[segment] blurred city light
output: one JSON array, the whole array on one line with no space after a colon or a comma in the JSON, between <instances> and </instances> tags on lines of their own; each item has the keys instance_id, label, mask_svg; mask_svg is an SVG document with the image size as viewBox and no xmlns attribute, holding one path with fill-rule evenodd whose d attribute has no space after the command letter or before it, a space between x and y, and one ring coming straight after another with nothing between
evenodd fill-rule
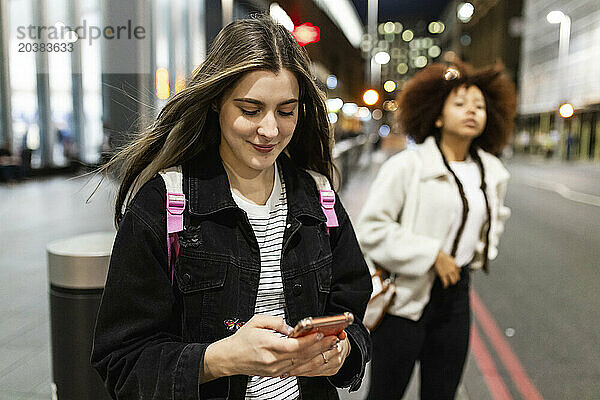
<instances>
[{"instance_id":1,"label":"blurred city light","mask_svg":"<svg viewBox=\"0 0 600 400\"><path fill-rule=\"evenodd\" d=\"M395 34L399 34L401 33L403 29L403 25L399 22L395 22L397 23L394 23L394 32Z\"/></svg>"},{"instance_id":2,"label":"blurred city light","mask_svg":"<svg viewBox=\"0 0 600 400\"><path fill-rule=\"evenodd\" d=\"M384 25L383 29L384 33L394 33L395 27L394 23L392 22L386 22Z\"/></svg>"},{"instance_id":3,"label":"blurred city light","mask_svg":"<svg viewBox=\"0 0 600 400\"><path fill-rule=\"evenodd\" d=\"M338 118L337 114L332 112L333 113L328 113L328 117L329 121L331 124L335 124L338 120Z\"/></svg>"},{"instance_id":4,"label":"blurred city light","mask_svg":"<svg viewBox=\"0 0 600 400\"><path fill-rule=\"evenodd\" d=\"M405 63L399 63L397 67L397 72L402 75L407 73L409 68L407 64Z\"/></svg>"},{"instance_id":5,"label":"blurred city light","mask_svg":"<svg viewBox=\"0 0 600 400\"><path fill-rule=\"evenodd\" d=\"M457 17L461 22L465 23L469 22L472 17L474 12L474 5L468 2L464 2L466 3L460 3L457 8Z\"/></svg>"},{"instance_id":6,"label":"blurred city light","mask_svg":"<svg viewBox=\"0 0 600 400\"><path fill-rule=\"evenodd\" d=\"M376 53L374 57L375 62L379 64L387 64L390 60L390 56L387 52L383 51L379 51L381 52Z\"/></svg>"},{"instance_id":7,"label":"blurred city light","mask_svg":"<svg viewBox=\"0 0 600 400\"><path fill-rule=\"evenodd\" d=\"M364 103L368 105L372 105L376 103L379 99L379 95L377 91L373 89L368 89L363 95L363 99Z\"/></svg>"},{"instance_id":8,"label":"blurred city light","mask_svg":"<svg viewBox=\"0 0 600 400\"><path fill-rule=\"evenodd\" d=\"M428 29L431 34L438 34L442 33L445 29L445 25L440 21L433 21L428 25Z\"/></svg>"},{"instance_id":9,"label":"blurred city light","mask_svg":"<svg viewBox=\"0 0 600 400\"><path fill-rule=\"evenodd\" d=\"M423 56L419 56L415 58L414 63L416 67L421 68L425 67L427 65L428 61L427 57Z\"/></svg>"},{"instance_id":10,"label":"blurred city light","mask_svg":"<svg viewBox=\"0 0 600 400\"><path fill-rule=\"evenodd\" d=\"M574 110L573 106L569 103L566 103L560 106L559 111L560 115L564 118L568 118L572 116L574 114Z\"/></svg>"},{"instance_id":11,"label":"blurred city light","mask_svg":"<svg viewBox=\"0 0 600 400\"><path fill-rule=\"evenodd\" d=\"M353 103L345 103L342 107L342 112L347 116L354 116L357 112L358 108L357 104Z\"/></svg>"},{"instance_id":12,"label":"blurred city light","mask_svg":"<svg viewBox=\"0 0 600 400\"><path fill-rule=\"evenodd\" d=\"M309 22L300 25L296 26L292 32L292 36L293 35L300 46L304 46L310 43L314 43L320 41L320 29Z\"/></svg>"},{"instance_id":13,"label":"blurred city light","mask_svg":"<svg viewBox=\"0 0 600 400\"><path fill-rule=\"evenodd\" d=\"M441 53L441 49L439 46L435 45L433 46L431 46L428 50L428 55L433 58L434 58L438 57Z\"/></svg>"},{"instance_id":14,"label":"blurred city light","mask_svg":"<svg viewBox=\"0 0 600 400\"><path fill-rule=\"evenodd\" d=\"M328 112L332 112L335 113L339 111L342 108L344 104L341 98L334 98L332 99L328 99L326 102Z\"/></svg>"},{"instance_id":15,"label":"blurred city light","mask_svg":"<svg viewBox=\"0 0 600 400\"><path fill-rule=\"evenodd\" d=\"M359 107L357 112L357 116L363 121L366 121L364 122L371 120L371 114L370 110L366 107Z\"/></svg>"},{"instance_id":16,"label":"blurred city light","mask_svg":"<svg viewBox=\"0 0 600 400\"><path fill-rule=\"evenodd\" d=\"M271 3L269 10L270 16L277 22L285 27L288 31L292 32L294 29L294 24L284 9L280 7L278 3Z\"/></svg>"},{"instance_id":17,"label":"blurred city light","mask_svg":"<svg viewBox=\"0 0 600 400\"><path fill-rule=\"evenodd\" d=\"M163 68L158 68L156 72L156 94L159 99L163 100L168 99L170 94L169 83L169 77L167 69Z\"/></svg>"},{"instance_id":18,"label":"blurred city light","mask_svg":"<svg viewBox=\"0 0 600 400\"><path fill-rule=\"evenodd\" d=\"M458 57L454 51L447 51L446 53L445 51L444 57L443 57L446 62L452 63L456 61Z\"/></svg>"},{"instance_id":19,"label":"blurred city light","mask_svg":"<svg viewBox=\"0 0 600 400\"><path fill-rule=\"evenodd\" d=\"M396 88L396 84L394 81L390 80L389 80L385 82L383 86L385 91L389 92L393 92Z\"/></svg>"},{"instance_id":20,"label":"blurred city light","mask_svg":"<svg viewBox=\"0 0 600 400\"><path fill-rule=\"evenodd\" d=\"M383 125L381 125L379 129L379 135L382 137L387 137L389 134L391 130L389 126L385 124Z\"/></svg>"},{"instance_id":21,"label":"blurred city light","mask_svg":"<svg viewBox=\"0 0 600 400\"><path fill-rule=\"evenodd\" d=\"M383 114L384 113L380 110L382 109L374 109L372 113L372 118L376 120L380 120L382 118Z\"/></svg>"},{"instance_id":22,"label":"blurred city light","mask_svg":"<svg viewBox=\"0 0 600 400\"><path fill-rule=\"evenodd\" d=\"M328 89L332 90L336 88L338 83L337 77L334 75L332 74L328 76L326 83Z\"/></svg>"},{"instance_id":23,"label":"blurred city light","mask_svg":"<svg viewBox=\"0 0 600 400\"><path fill-rule=\"evenodd\" d=\"M404 41L409 42L413 39L414 35L414 34L412 30L405 30L402 34L402 38Z\"/></svg>"},{"instance_id":24,"label":"blurred city light","mask_svg":"<svg viewBox=\"0 0 600 400\"><path fill-rule=\"evenodd\" d=\"M561 11L556 10L548 13L546 18L548 22L554 24L561 23L563 20L565 16L563 12Z\"/></svg>"},{"instance_id":25,"label":"blurred city light","mask_svg":"<svg viewBox=\"0 0 600 400\"><path fill-rule=\"evenodd\" d=\"M461 35L460 40L461 45L465 46L469 46L471 43L471 36L467 33L463 33L465 34Z\"/></svg>"}]
</instances>

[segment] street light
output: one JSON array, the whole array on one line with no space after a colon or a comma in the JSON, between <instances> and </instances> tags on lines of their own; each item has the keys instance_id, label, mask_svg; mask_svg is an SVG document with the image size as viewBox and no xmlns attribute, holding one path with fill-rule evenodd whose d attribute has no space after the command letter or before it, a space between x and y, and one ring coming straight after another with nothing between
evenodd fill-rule
<instances>
[{"instance_id":1,"label":"street light","mask_svg":"<svg viewBox=\"0 0 600 400\"><path fill-rule=\"evenodd\" d=\"M558 10L555 10L548 13L546 17L547 21L552 24L560 24L559 40L558 71L559 97L558 104L560 104L564 101L566 80L568 76L566 72L566 63L569 52L569 48L571 24L571 20L569 16ZM556 116L556 129L561 135L564 127L564 121L559 112Z\"/></svg>"},{"instance_id":2,"label":"street light","mask_svg":"<svg viewBox=\"0 0 600 400\"><path fill-rule=\"evenodd\" d=\"M564 105L563 103L559 109L559 112L562 118L569 118L574 114L574 110L573 106L569 103L565 103Z\"/></svg>"}]
</instances>

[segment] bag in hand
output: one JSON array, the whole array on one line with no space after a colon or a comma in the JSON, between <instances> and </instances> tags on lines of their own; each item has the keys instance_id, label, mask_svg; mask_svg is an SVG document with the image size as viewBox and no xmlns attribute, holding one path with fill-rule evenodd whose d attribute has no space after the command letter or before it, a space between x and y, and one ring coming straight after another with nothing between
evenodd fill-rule
<instances>
[{"instance_id":1,"label":"bag in hand","mask_svg":"<svg viewBox=\"0 0 600 400\"><path fill-rule=\"evenodd\" d=\"M396 288L394 283L395 279L395 274L390 275L385 271L383 269L377 268L371 277L372 277L373 292L367 306L363 321L364 326L371 332L377 327L387 312L395 296Z\"/></svg>"}]
</instances>

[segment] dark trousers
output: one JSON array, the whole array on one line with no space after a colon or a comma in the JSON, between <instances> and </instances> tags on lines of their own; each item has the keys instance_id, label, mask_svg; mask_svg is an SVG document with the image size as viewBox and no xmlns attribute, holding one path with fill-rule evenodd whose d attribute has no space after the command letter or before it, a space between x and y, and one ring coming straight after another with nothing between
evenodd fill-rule
<instances>
[{"instance_id":1,"label":"dark trousers","mask_svg":"<svg viewBox=\"0 0 600 400\"><path fill-rule=\"evenodd\" d=\"M420 392L422 400L453 400L461 378L469 344L470 324L469 281L470 281L469 267L462 267L461 278L457 284L444 289L440 280L437 277L431 291L431 297L420 319L416 321L387 314L371 335L373 348L371 366L371 382L369 399L376 400L401 399L408 385L416 360L420 360Z\"/></svg>"}]
</instances>

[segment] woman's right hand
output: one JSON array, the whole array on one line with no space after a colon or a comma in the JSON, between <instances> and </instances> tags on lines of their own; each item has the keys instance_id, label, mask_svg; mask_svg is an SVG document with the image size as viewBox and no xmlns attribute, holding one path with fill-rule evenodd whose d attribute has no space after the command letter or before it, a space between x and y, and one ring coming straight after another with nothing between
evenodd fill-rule
<instances>
[{"instance_id":1,"label":"woman's right hand","mask_svg":"<svg viewBox=\"0 0 600 400\"><path fill-rule=\"evenodd\" d=\"M460 268L456 263L455 259L451 256L445 253L440 250L436 258L434 265L435 270L440 279L442 283L444 288L447 288L448 286L456 284L460 278Z\"/></svg>"},{"instance_id":2,"label":"woman's right hand","mask_svg":"<svg viewBox=\"0 0 600 400\"><path fill-rule=\"evenodd\" d=\"M324 338L322 334L317 333L298 338L290 338L286 337L294 330L281 318L265 315L255 315L233 335L209 345L206 350L201 377L201 383L225 376L238 375L251 375L276 377L284 374L296 366L306 363L317 355L329 350L340 340L335 336L329 336ZM281 333L283 337L275 332Z\"/></svg>"}]
</instances>

